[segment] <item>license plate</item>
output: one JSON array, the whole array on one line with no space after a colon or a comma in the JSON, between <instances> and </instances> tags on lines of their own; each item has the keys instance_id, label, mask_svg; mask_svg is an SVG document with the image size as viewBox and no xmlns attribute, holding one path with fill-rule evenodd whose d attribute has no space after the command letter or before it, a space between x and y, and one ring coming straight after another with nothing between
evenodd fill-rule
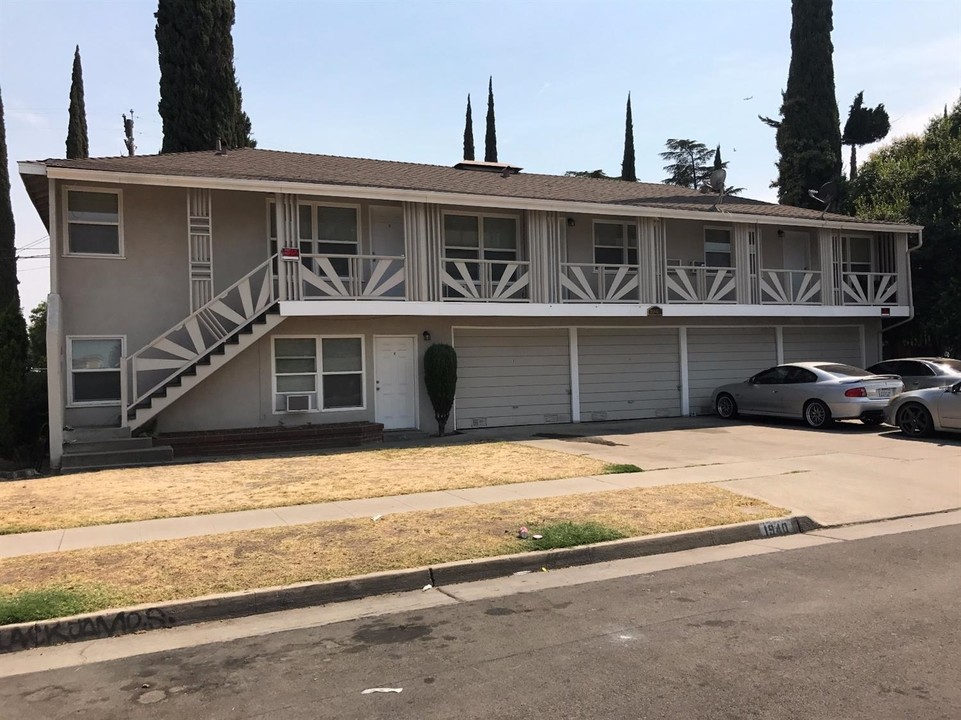
<instances>
[{"instance_id":1,"label":"license plate","mask_svg":"<svg viewBox=\"0 0 961 720\"><path fill-rule=\"evenodd\" d=\"M891 398L893 390L889 388L879 388L878 393L879 397L886 398Z\"/></svg>"}]
</instances>

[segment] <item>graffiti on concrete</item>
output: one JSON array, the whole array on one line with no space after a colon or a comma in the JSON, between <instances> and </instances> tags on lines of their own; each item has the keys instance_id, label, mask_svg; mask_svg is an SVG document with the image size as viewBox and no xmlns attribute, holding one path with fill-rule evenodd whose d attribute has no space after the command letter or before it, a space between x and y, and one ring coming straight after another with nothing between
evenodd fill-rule
<instances>
[{"instance_id":1,"label":"graffiti on concrete","mask_svg":"<svg viewBox=\"0 0 961 720\"><path fill-rule=\"evenodd\" d=\"M87 640L113 637L141 631L173 627L175 619L161 608L150 608L145 610L125 611L63 621L44 621L28 625L10 626L6 628L0 627L0 653L44 647Z\"/></svg>"}]
</instances>

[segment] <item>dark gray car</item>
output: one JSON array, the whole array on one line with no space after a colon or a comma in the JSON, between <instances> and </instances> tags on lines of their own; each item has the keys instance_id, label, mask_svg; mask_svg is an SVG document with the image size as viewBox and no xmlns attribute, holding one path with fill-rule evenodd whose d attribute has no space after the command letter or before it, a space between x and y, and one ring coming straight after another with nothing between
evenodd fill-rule
<instances>
[{"instance_id":1,"label":"dark gray car","mask_svg":"<svg viewBox=\"0 0 961 720\"><path fill-rule=\"evenodd\" d=\"M950 386L961 380L961 360L946 358L916 357L887 360L868 367L869 371L878 374L891 374L901 376L905 392L926 388Z\"/></svg>"}]
</instances>

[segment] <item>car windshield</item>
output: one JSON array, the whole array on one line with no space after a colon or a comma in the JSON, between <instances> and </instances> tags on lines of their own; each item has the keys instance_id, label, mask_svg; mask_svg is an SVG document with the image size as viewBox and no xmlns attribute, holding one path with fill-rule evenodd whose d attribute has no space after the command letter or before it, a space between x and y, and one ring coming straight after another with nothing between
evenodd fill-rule
<instances>
[{"instance_id":1,"label":"car windshield","mask_svg":"<svg viewBox=\"0 0 961 720\"><path fill-rule=\"evenodd\" d=\"M961 360L951 359L945 359L937 362L936 364L940 367L952 373L961 373Z\"/></svg>"},{"instance_id":2,"label":"car windshield","mask_svg":"<svg viewBox=\"0 0 961 720\"><path fill-rule=\"evenodd\" d=\"M847 377L867 377L874 374L863 369L848 365L840 364L827 364L817 366L819 370L836 376Z\"/></svg>"}]
</instances>

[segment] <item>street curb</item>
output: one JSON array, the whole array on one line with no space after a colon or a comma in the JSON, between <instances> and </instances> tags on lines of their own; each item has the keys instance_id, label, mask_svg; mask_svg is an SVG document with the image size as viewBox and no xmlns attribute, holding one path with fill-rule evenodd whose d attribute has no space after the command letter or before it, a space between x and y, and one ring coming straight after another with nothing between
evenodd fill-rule
<instances>
[{"instance_id":1,"label":"street curb","mask_svg":"<svg viewBox=\"0 0 961 720\"><path fill-rule=\"evenodd\" d=\"M571 548L523 553L492 558L455 562L429 567L377 573L346 579L229 593L161 604L141 605L119 610L103 611L57 619L0 626L0 654L119 636L139 632L348 601L372 596L413 591L429 585L436 587L506 576L521 572L555 569L727 544L807 532L821 527L807 515L780 518L628 539Z\"/></svg>"}]
</instances>

